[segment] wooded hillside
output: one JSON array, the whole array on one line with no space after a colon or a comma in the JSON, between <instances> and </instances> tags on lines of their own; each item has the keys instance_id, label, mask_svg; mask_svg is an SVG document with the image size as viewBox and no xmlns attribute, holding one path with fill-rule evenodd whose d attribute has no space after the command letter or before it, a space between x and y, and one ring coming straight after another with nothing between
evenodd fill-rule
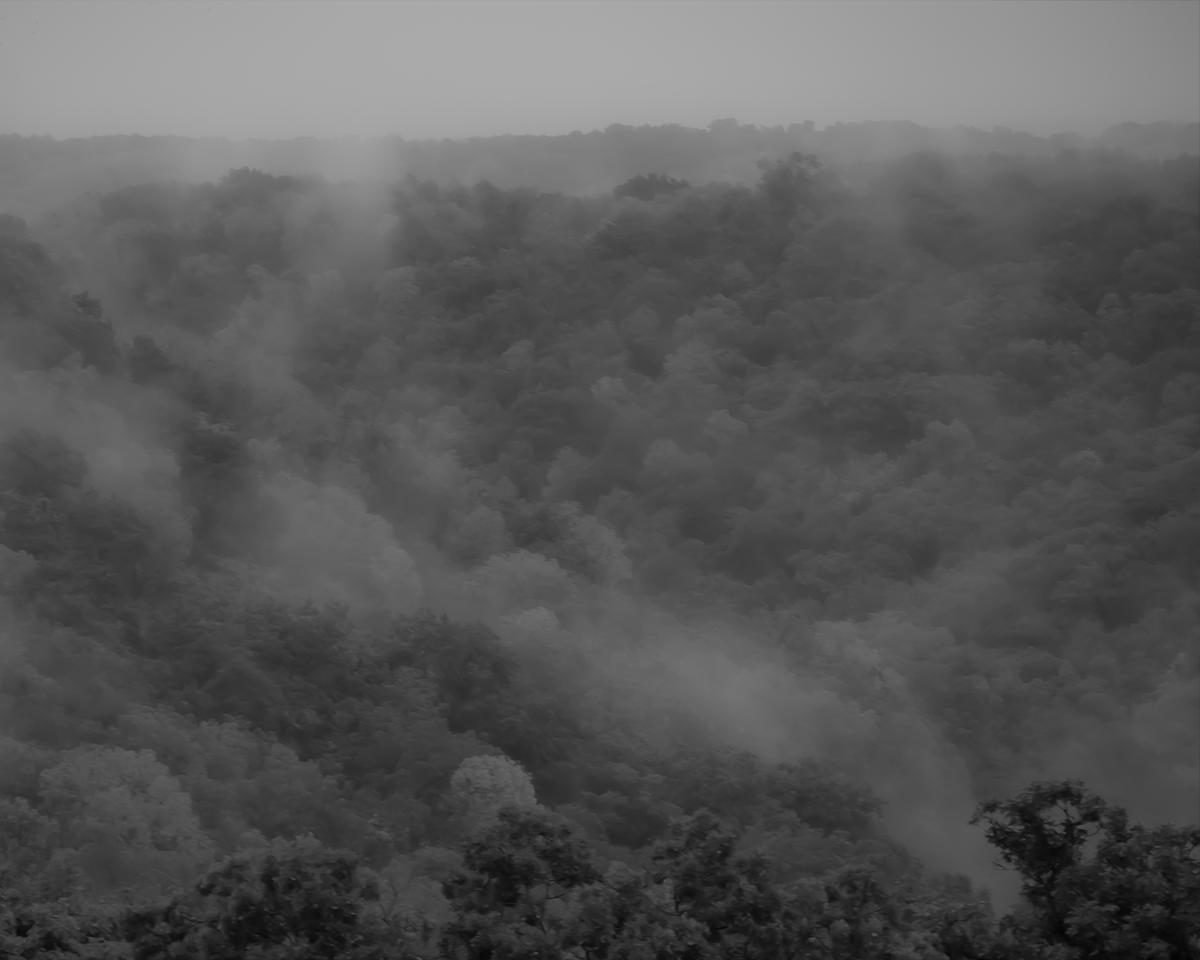
<instances>
[{"instance_id":1,"label":"wooded hillside","mask_svg":"<svg viewBox=\"0 0 1200 960\"><path fill-rule=\"evenodd\" d=\"M1196 156L1144 160L1113 151L910 152L865 168L788 150L735 124L694 136L735 145L668 163L661 153L606 155L604 145L637 132L605 132L591 167L555 160L551 141L526 185L498 186L451 164L458 185L413 175L386 185L235 169L208 183L148 182L68 200L29 219L0 218L0 954L19 957L924 958L1184 958L1200 952L1199 712L1200 691L1200 171ZM109 147L8 141L0 153L83 151L102 168ZM619 169L623 182L585 197L559 191L602 183ZM721 183L733 156L754 176ZM30 166L13 183L54 176Z\"/></svg>"}]
</instances>

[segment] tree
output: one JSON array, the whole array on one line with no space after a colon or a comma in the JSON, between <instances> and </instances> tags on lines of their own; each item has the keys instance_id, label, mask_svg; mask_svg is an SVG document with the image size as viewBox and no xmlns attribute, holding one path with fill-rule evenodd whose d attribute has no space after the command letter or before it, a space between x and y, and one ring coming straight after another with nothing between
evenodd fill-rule
<instances>
[{"instance_id":1,"label":"tree","mask_svg":"<svg viewBox=\"0 0 1200 960\"><path fill-rule=\"evenodd\" d=\"M136 960L153 960L202 956L217 960L254 957L260 960L327 960L334 957L355 960L399 960L406 954L369 909L379 895L375 883L360 870L356 856L325 848L311 839L277 844L265 853L235 856L211 872L191 892L177 897L163 908L130 913L126 922L126 936Z\"/></svg>"},{"instance_id":2,"label":"tree","mask_svg":"<svg viewBox=\"0 0 1200 960\"><path fill-rule=\"evenodd\" d=\"M616 198L631 197L645 201L653 200L662 195L670 195L686 189L690 186L687 181L677 179L659 173L640 174L621 184L615 188L613 193Z\"/></svg>"},{"instance_id":3,"label":"tree","mask_svg":"<svg viewBox=\"0 0 1200 960\"><path fill-rule=\"evenodd\" d=\"M565 820L548 812L510 807L501 811L496 825L467 841L464 847L464 868L443 885L456 914L445 929L442 944L447 957L469 960L517 960L521 958L561 956L568 943L571 916L580 892L600 879L587 844L575 836Z\"/></svg>"},{"instance_id":4,"label":"tree","mask_svg":"<svg viewBox=\"0 0 1200 960\"><path fill-rule=\"evenodd\" d=\"M1200 954L1200 828L1163 827L1152 829L1130 824L1125 811L1088 792L1080 781L1037 782L1012 799L982 804L971 822L985 824L987 838L999 851L1002 862L1021 872L1022 894L1032 911L1028 919L1017 917L1016 928L1043 944L1072 948L1078 957L1183 960Z\"/></svg>"},{"instance_id":5,"label":"tree","mask_svg":"<svg viewBox=\"0 0 1200 960\"><path fill-rule=\"evenodd\" d=\"M534 787L528 773L521 765L504 756L483 755L466 758L450 777L452 801L470 830L477 830L495 821L501 810L510 807L521 809L534 808L538 806Z\"/></svg>"},{"instance_id":6,"label":"tree","mask_svg":"<svg viewBox=\"0 0 1200 960\"><path fill-rule=\"evenodd\" d=\"M135 898L161 892L189 877L206 862L212 849L193 811L190 797L167 769L148 751L137 752L108 747L80 747L63 754L58 763L41 774L40 795L44 810L56 818L61 826L64 849L73 851L93 889L102 896L126 888Z\"/></svg>"},{"instance_id":7,"label":"tree","mask_svg":"<svg viewBox=\"0 0 1200 960\"><path fill-rule=\"evenodd\" d=\"M554 560L527 550L516 550L490 558L472 574L481 594L495 611L521 610L536 606L542 606L552 609L563 606L572 593L571 576Z\"/></svg>"},{"instance_id":8,"label":"tree","mask_svg":"<svg viewBox=\"0 0 1200 960\"><path fill-rule=\"evenodd\" d=\"M264 584L271 592L286 599L347 602L357 609L367 608L395 614L411 612L418 605L423 588L414 560L398 541L390 524L383 518L368 511L356 492L337 485L316 485L293 475L275 476L262 490L279 522L272 544L265 554L269 565Z\"/></svg>"},{"instance_id":9,"label":"tree","mask_svg":"<svg viewBox=\"0 0 1200 960\"><path fill-rule=\"evenodd\" d=\"M693 922L692 945L682 956L718 956L762 960L791 954L799 945L798 916L770 880L768 859L760 855L736 855L738 836L709 811L673 821L665 838L655 846L648 879L663 889L672 912Z\"/></svg>"}]
</instances>

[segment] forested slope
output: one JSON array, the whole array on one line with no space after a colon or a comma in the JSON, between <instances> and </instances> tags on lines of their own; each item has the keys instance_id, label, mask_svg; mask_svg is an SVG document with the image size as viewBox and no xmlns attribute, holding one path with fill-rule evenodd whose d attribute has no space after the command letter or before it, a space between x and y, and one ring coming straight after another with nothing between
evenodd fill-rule
<instances>
[{"instance_id":1,"label":"forested slope","mask_svg":"<svg viewBox=\"0 0 1200 960\"><path fill-rule=\"evenodd\" d=\"M652 166L607 196L407 180L391 188L234 170L214 184L151 183L70 202L35 220L0 219L0 837L0 949L16 956L263 957L1184 957L1196 950L1200 513L1200 181L1195 157L1153 162L1079 151L1039 158L912 153L866 175L796 153L764 164L752 184L689 183ZM989 869L993 855L1019 869L1022 891Z\"/></svg>"}]
</instances>

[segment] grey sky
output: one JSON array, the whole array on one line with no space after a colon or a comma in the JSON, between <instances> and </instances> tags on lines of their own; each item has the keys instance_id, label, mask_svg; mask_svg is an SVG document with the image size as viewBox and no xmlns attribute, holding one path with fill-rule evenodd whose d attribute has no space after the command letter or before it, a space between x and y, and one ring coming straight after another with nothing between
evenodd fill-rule
<instances>
[{"instance_id":1,"label":"grey sky","mask_svg":"<svg viewBox=\"0 0 1200 960\"><path fill-rule=\"evenodd\" d=\"M323 2L251 0L68 3L63 0L0 0L0 132L70 136L122 133L276 137L399 134L411 137L567 132L623 124L676 122L699 127L720 116L758 123L829 122L878 119L1092 133L1116 121L1200 120L1200 1L900 0L664 2L613 0Z\"/></svg>"}]
</instances>

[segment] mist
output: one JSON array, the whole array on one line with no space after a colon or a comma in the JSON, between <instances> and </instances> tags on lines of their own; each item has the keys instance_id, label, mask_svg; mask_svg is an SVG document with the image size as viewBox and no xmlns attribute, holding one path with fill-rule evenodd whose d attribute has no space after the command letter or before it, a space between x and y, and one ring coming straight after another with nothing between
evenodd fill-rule
<instances>
[{"instance_id":1,"label":"mist","mask_svg":"<svg viewBox=\"0 0 1200 960\"><path fill-rule=\"evenodd\" d=\"M1044 907L997 819L1039 824L1038 790L1063 784L1096 842L1073 851L1060 894L1081 917L1107 916L1109 942L1197 946L1182 879L1148 933L1105 903L1114 842L1192 869L1200 803L1197 504L1200 389L1200 6L1186 3L938 4L896 4L8 4L0 13L0 885L15 907L0 934L32 951L45 917L67 916L56 950L86 936L117 951L196 947L174 916L221 916L238 889L263 903L280 863L341 898L321 923L400 958L478 956L472 937L545 937L536 950L621 949L667 937L722 955L775 956L755 931L848 957L838 924L891 955L996 956L1094 949ZM498 850L518 850L545 872L520 917L483 897Z\"/></svg>"}]
</instances>

